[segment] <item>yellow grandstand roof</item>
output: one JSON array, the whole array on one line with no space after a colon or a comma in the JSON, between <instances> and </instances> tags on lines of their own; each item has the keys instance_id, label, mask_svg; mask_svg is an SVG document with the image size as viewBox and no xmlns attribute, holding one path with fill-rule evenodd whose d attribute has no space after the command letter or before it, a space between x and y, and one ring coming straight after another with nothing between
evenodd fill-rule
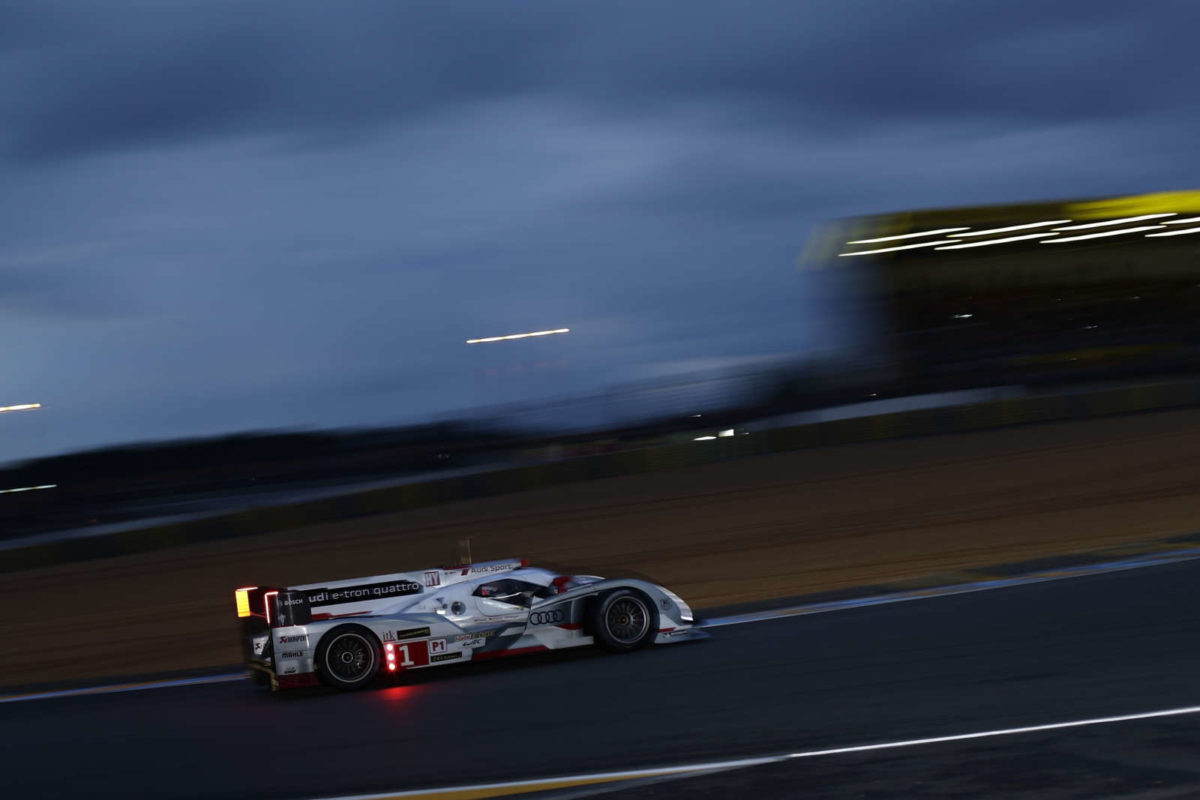
<instances>
[{"instance_id":1,"label":"yellow grandstand roof","mask_svg":"<svg viewBox=\"0 0 1200 800\"><path fill-rule=\"evenodd\" d=\"M800 268L826 266L837 261L858 261L856 257L894 254L919 255L935 250L952 250L968 256L981 248L989 254L996 252L992 245L1072 244L1085 241L1150 237L1165 241L1194 232L1200 234L1200 210L1200 189L1126 196L1031 203L919 210L867 216L840 220L821 227L810 239L800 260Z\"/></svg>"}]
</instances>

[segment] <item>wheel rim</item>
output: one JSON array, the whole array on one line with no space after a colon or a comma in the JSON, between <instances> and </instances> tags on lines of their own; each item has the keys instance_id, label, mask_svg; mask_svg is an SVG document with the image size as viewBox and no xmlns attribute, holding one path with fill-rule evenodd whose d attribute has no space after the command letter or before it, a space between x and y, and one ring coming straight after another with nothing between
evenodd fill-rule
<instances>
[{"instance_id":1,"label":"wheel rim","mask_svg":"<svg viewBox=\"0 0 1200 800\"><path fill-rule=\"evenodd\" d=\"M342 634L332 641L326 652L325 663L330 674L341 680L351 682L358 680L367 675L374 664L375 657L373 647L359 634Z\"/></svg>"},{"instance_id":2,"label":"wheel rim","mask_svg":"<svg viewBox=\"0 0 1200 800\"><path fill-rule=\"evenodd\" d=\"M646 605L636 598L630 597L623 597L614 602L608 609L605 616L606 626L613 638L623 644L636 644L646 633L649 626L649 613Z\"/></svg>"}]
</instances>

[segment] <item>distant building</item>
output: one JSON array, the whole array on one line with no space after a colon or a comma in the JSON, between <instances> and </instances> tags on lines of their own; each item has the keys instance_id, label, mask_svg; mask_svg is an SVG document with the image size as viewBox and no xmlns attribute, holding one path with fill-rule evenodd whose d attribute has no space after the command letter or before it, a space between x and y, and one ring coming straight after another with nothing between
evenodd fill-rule
<instances>
[{"instance_id":1,"label":"distant building","mask_svg":"<svg viewBox=\"0 0 1200 800\"><path fill-rule=\"evenodd\" d=\"M884 332L880 342L904 381L917 389L1108 378L1196 371L1200 364L1200 190L1086 200L915 211L842 220L826 225L810 242L800 268L858 268L866 279Z\"/></svg>"}]
</instances>

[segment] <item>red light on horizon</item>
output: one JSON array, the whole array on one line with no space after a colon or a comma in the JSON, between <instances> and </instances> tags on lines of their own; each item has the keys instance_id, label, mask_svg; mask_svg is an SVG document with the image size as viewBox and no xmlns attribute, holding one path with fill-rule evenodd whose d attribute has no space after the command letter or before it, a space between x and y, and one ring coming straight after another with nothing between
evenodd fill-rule
<instances>
[{"instance_id":1,"label":"red light on horizon","mask_svg":"<svg viewBox=\"0 0 1200 800\"><path fill-rule=\"evenodd\" d=\"M393 685L372 694L381 697L386 701L397 702L402 701L416 693L415 688L410 686Z\"/></svg>"}]
</instances>

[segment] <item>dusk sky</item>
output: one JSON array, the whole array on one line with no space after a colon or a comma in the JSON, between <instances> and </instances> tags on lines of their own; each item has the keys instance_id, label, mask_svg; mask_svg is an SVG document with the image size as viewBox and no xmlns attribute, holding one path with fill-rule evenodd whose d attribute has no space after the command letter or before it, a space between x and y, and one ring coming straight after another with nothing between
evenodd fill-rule
<instances>
[{"instance_id":1,"label":"dusk sky","mask_svg":"<svg viewBox=\"0 0 1200 800\"><path fill-rule=\"evenodd\" d=\"M794 353L839 352L854 345L856 326L830 273L798 273L795 261L814 225L829 218L901 209L1181 189L1200 186L1200 62L1193 56L1200 5L1182 2L706 2L250 3L0 2L0 404L42 402L43 411L0 415L0 461L111 443L251 430L418 422L499 400L567 393ZM539 341L467 346L469 338L561 327L572 333ZM503 377L514 365L549 364L535 381Z\"/></svg>"}]
</instances>

